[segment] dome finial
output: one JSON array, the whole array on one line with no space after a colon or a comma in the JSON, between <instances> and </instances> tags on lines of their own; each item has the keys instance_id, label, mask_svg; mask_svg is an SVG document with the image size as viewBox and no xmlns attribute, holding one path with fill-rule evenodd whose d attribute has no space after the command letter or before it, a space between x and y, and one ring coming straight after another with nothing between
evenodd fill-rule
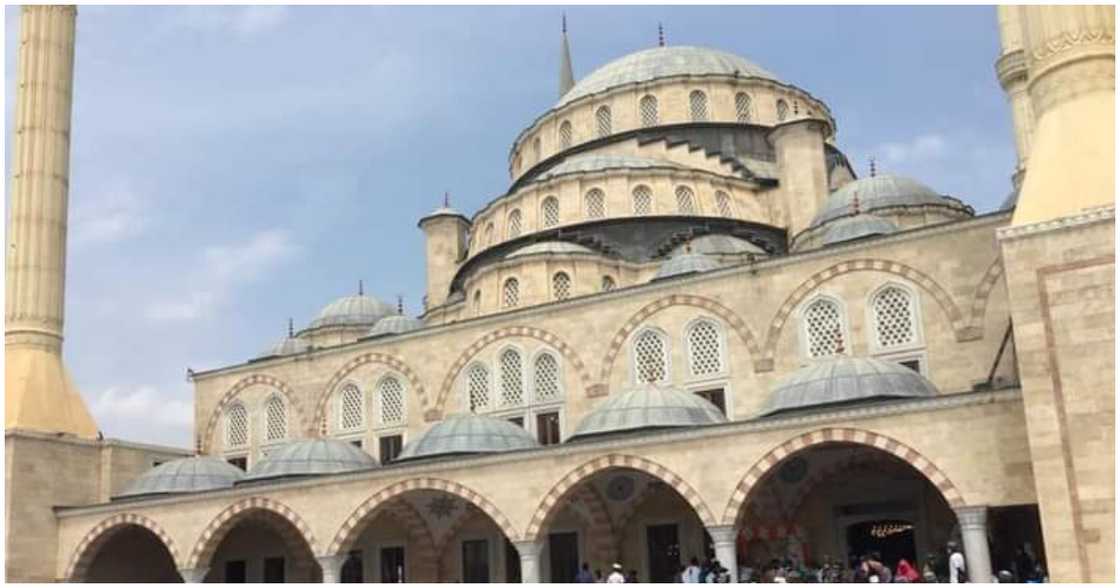
<instances>
[{"instance_id":1,"label":"dome finial","mask_svg":"<svg viewBox=\"0 0 1120 588\"><path fill-rule=\"evenodd\" d=\"M288 325L288 337L293 339L294 335L294 324L293 320L290 316L289 318Z\"/></svg>"},{"instance_id":2,"label":"dome finial","mask_svg":"<svg viewBox=\"0 0 1120 588\"><path fill-rule=\"evenodd\" d=\"M364 295L364 290L363 283L362 279L359 279L358 290L358 295L360 296Z\"/></svg>"},{"instance_id":3,"label":"dome finial","mask_svg":"<svg viewBox=\"0 0 1120 588\"><path fill-rule=\"evenodd\" d=\"M876 174L876 162L874 156L870 157L870 176L875 178Z\"/></svg>"},{"instance_id":4,"label":"dome finial","mask_svg":"<svg viewBox=\"0 0 1120 588\"><path fill-rule=\"evenodd\" d=\"M662 22L658 22L658 45L661 47L665 47L665 39L663 27Z\"/></svg>"},{"instance_id":5,"label":"dome finial","mask_svg":"<svg viewBox=\"0 0 1120 588\"><path fill-rule=\"evenodd\" d=\"M398 294L397 297L397 311L398 315L402 315L403 313L403 296Z\"/></svg>"},{"instance_id":6,"label":"dome finial","mask_svg":"<svg viewBox=\"0 0 1120 588\"><path fill-rule=\"evenodd\" d=\"M450 200L449 191L445 191L444 195L443 204L444 208L450 208Z\"/></svg>"},{"instance_id":7,"label":"dome finial","mask_svg":"<svg viewBox=\"0 0 1120 588\"><path fill-rule=\"evenodd\" d=\"M853 215L854 214L858 215L860 212L860 205L859 201L858 190L853 192L852 203L851 203Z\"/></svg>"}]
</instances>

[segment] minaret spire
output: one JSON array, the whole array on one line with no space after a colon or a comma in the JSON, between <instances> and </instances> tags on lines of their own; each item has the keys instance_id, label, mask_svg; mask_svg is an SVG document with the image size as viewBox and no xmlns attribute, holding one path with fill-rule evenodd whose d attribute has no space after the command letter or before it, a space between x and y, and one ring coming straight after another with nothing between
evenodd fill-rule
<instances>
[{"instance_id":1,"label":"minaret spire","mask_svg":"<svg viewBox=\"0 0 1120 588\"><path fill-rule=\"evenodd\" d=\"M288 323L288 337L293 339L294 335L294 322L292 318L290 316Z\"/></svg>"},{"instance_id":2,"label":"minaret spire","mask_svg":"<svg viewBox=\"0 0 1120 588\"><path fill-rule=\"evenodd\" d=\"M665 39L663 27L662 22L658 22L658 43L659 47L665 47Z\"/></svg>"},{"instance_id":3,"label":"minaret spire","mask_svg":"<svg viewBox=\"0 0 1120 588\"><path fill-rule=\"evenodd\" d=\"M870 157L870 176L875 178L876 174L876 162L874 157Z\"/></svg>"},{"instance_id":4,"label":"minaret spire","mask_svg":"<svg viewBox=\"0 0 1120 588\"><path fill-rule=\"evenodd\" d=\"M363 279L359 279L358 290L358 295L360 296L364 295Z\"/></svg>"},{"instance_id":5,"label":"minaret spire","mask_svg":"<svg viewBox=\"0 0 1120 588\"><path fill-rule=\"evenodd\" d=\"M562 36L559 77L559 96L562 97L570 91L574 85L574 78L567 34L566 15L562 13Z\"/></svg>"}]
</instances>

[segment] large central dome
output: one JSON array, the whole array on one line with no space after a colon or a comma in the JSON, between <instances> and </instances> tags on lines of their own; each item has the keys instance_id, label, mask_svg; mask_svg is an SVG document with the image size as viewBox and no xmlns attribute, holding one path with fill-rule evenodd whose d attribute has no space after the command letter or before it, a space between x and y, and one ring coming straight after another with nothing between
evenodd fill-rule
<instances>
[{"instance_id":1,"label":"large central dome","mask_svg":"<svg viewBox=\"0 0 1120 588\"><path fill-rule=\"evenodd\" d=\"M687 75L699 76L710 75L720 75L762 78L779 81L774 74L743 58L729 53L705 48L686 46L670 46L650 49L632 53L600 67L579 81L555 106L559 108L580 98L627 84L645 82L668 77Z\"/></svg>"}]
</instances>

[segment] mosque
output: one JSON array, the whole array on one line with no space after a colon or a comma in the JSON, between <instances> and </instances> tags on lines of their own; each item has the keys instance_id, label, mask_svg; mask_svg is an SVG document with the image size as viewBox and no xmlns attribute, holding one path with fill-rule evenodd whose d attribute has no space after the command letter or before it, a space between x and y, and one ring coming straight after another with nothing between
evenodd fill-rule
<instances>
[{"instance_id":1,"label":"mosque","mask_svg":"<svg viewBox=\"0 0 1120 588\"><path fill-rule=\"evenodd\" d=\"M1009 102L1019 156L1008 198L997 211L978 214L963 195L943 195L935 184L884 172L859 175L836 140L837 117L822 98L741 56L710 48L661 45L619 57L576 81L563 33L558 100L523 129L509 148L509 188L469 215L445 204L417 221L427 240L425 309L418 318L360 291L326 304L318 315L239 364L193 373L196 447L186 451L102 438L61 363L71 95L76 11L73 7L23 7L6 288L6 571L9 581L571 582L582 564L607 572L616 561L642 581L669 582L689 558L716 559L735 574L776 559L813 564L879 550L886 561L922 562L952 539L961 543L974 580L1014 566L1017 550L1027 550L1055 581L1114 581L1114 7L999 7L1000 52L995 70Z\"/></svg>"}]
</instances>

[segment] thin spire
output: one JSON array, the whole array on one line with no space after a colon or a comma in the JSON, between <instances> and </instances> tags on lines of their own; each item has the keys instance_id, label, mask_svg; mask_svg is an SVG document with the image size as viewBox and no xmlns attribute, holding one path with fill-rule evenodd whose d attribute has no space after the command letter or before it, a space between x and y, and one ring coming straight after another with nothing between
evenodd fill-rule
<instances>
[{"instance_id":1,"label":"thin spire","mask_svg":"<svg viewBox=\"0 0 1120 588\"><path fill-rule=\"evenodd\" d=\"M876 162L874 157L872 156L870 159L870 176L875 178L876 174Z\"/></svg>"},{"instance_id":2,"label":"thin spire","mask_svg":"<svg viewBox=\"0 0 1120 588\"><path fill-rule=\"evenodd\" d=\"M658 43L659 47L665 47L665 39L663 27L662 22L658 22Z\"/></svg>"},{"instance_id":3,"label":"thin spire","mask_svg":"<svg viewBox=\"0 0 1120 588\"><path fill-rule=\"evenodd\" d=\"M294 337L294 324L293 320L290 316L289 318L288 325L288 337L290 338Z\"/></svg>"},{"instance_id":4,"label":"thin spire","mask_svg":"<svg viewBox=\"0 0 1120 588\"><path fill-rule=\"evenodd\" d=\"M403 315L403 296L398 294L397 299L397 309L398 315Z\"/></svg>"},{"instance_id":5,"label":"thin spire","mask_svg":"<svg viewBox=\"0 0 1120 588\"><path fill-rule=\"evenodd\" d=\"M856 215L860 214L860 205L858 195L858 191L853 192L852 204L851 202L852 213Z\"/></svg>"},{"instance_id":6,"label":"thin spire","mask_svg":"<svg viewBox=\"0 0 1120 588\"><path fill-rule=\"evenodd\" d=\"M445 191L443 202L443 207L446 208L450 208L450 200L449 191Z\"/></svg>"},{"instance_id":7,"label":"thin spire","mask_svg":"<svg viewBox=\"0 0 1120 588\"><path fill-rule=\"evenodd\" d=\"M575 84L567 33L566 14L562 13L562 37L560 61L559 82L559 96L562 97L568 93Z\"/></svg>"},{"instance_id":8,"label":"thin spire","mask_svg":"<svg viewBox=\"0 0 1120 588\"><path fill-rule=\"evenodd\" d=\"M358 289L358 295L360 296L364 295L364 291L363 282L360 278L359 280Z\"/></svg>"}]
</instances>

